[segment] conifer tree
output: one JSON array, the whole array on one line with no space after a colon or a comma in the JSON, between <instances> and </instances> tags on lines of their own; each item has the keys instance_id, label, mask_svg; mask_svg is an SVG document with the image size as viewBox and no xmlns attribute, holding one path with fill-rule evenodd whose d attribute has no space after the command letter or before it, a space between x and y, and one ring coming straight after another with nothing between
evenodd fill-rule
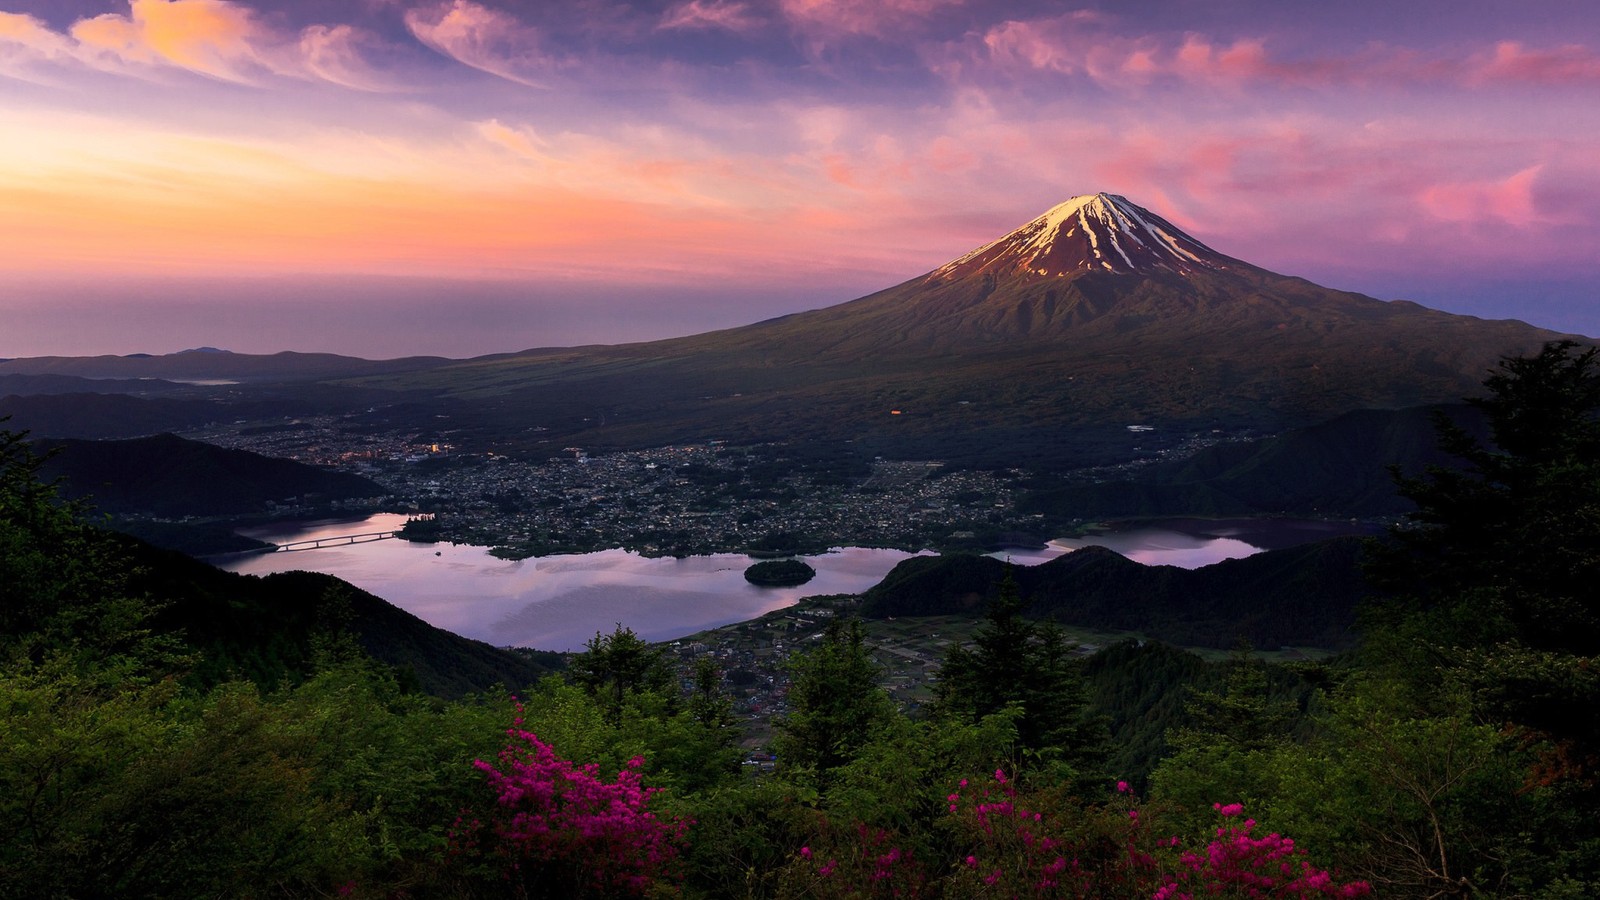
<instances>
[{"instance_id":1,"label":"conifer tree","mask_svg":"<svg viewBox=\"0 0 1600 900\"><path fill-rule=\"evenodd\" d=\"M1563 341L1550 343L1534 356L1507 358L1485 382L1487 396L1469 401L1487 415L1493 442L1487 446L1446 421L1438 423L1443 444L1463 460L1464 469L1432 469L1422 477L1398 479L1403 494L1418 504L1410 526L1396 530L1389 546L1379 548L1369 576L1391 596L1372 615L1376 642L1391 658L1404 660L1399 673L1426 697L1443 671L1485 701L1484 712L1555 741L1561 769L1600 785L1600 717L1573 711L1600 708L1600 676L1596 675L1600 644L1600 555L1600 349Z\"/></svg>"},{"instance_id":2,"label":"conifer tree","mask_svg":"<svg viewBox=\"0 0 1600 900\"><path fill-rule=\"evenodd\" d=\"M631 697L644 692L664 693L669 684L671 676L663 659L663 651L650 645L630 629L618 624L610 635L598 633L586 643L586 651L573 659L568 667L572 677L601 702L608 722L615 724L620 722L625 703Z\"/></svg>"},{"instance_id":3,"label":"conifer tree","mask_svg":"<svg viewBox=\"0 0 1600 900\"><path fill-rule=\"evenodd\" d=\"M882 668L873 660L864 643L859 620L834 620L829 623L816 647L790 657L789 668L792 680L788 695L790 711L778 724L780 733L775 745L780 765L787 770L811 770L824 785L831 771L851 761L877 730L897 714L892 701L878 683Z\"/></svg>"},{"instance_id":4,"label":"conifer tree","mask_svg":"<svg viewBox=\"0 0 1600 900\"><path fill-rule=\"evenodd\" d=\"M1025 749L1067 763L1080 777L1096 773L1106 754L1107 729L1103 720L1091 712L1079 667L1070 654L1071 646L1055 623L1036 623L1022 617L1023 602L1009 570L996 597L989 603L984 624L975 632L972 648L956 647L949 651L939 673L938 706L943 713L974 723L986 716L1014 706L1022 712L1017 724L1019 744Z\"/></svg>"}]
</instances>

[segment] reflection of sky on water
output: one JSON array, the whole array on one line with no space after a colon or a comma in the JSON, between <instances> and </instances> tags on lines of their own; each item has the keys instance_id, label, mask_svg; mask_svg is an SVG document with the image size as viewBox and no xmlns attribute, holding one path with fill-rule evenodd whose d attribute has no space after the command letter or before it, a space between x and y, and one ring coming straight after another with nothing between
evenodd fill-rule
<instances>
[{"instance_id":1,"label":"reflection of sky on water","mask_svg":"<svg viewBox=\"0 0 1600 900\"><path fill-rule=\"evenodd\" d=\"M1135 561L1148 565L1169 565L1192 569L1229 559L1247 557L1263 549L1239 539L1228 537L1200 536L1153 528L1097 535L1079 539L1061 539L1050 541L1044 550L1010 550L994 554L997 558L1007 558L1020 565L1037 565L1085 546L1095 545L1104 546Z\"/></svg>"},{"instance_id":2,"label":"reflection of sky on water","mask_svg":"<svg viewBox=\"0 0 1600 900\"><path fill-rule=\"evenodd\" d=\"M1376 533L1377 527L1353 522L1279 519L1225 520L1174 519L1153 525L1090 535L1082 538L1053 540L1042 550L1014 549L990 555L1010 559L1020 565L1036 565L1088 545L1103 546L1145 565L1169 565L1192 569L1231 559L1246 557L1259 552L1342 535Z\"/></svg>"},{"instance_id":3,"label":"reflection of sky on water","mask_svg":"<svg viewBox=\"0 0 1600 900\"><path fill-rule=\"evenodd\" d=\"M598 631L610 632L619 622L650 640L665 640L723 624L750 619L810 595L860 592L878 582L895 564L913 554L898 551L849 548L807 559L819 574L808 584L795 588L759 588L744 581L743 570L755 561L739 554L649 559L619 549L514 561L497 560L479 546L384 541L300 552L244 556L222 562L222 568L253 575L304 568L335 575L387 600L438 627L494 644L577 650ZM394 529L403 524L405 516L384 514L362 520L317 522L298 529L252 529L246 534L275 543Z\"/></svg>"},{"instance_id":4,"label":"reflection of sky on water","mask_svg":"<svg viewBox=\"0 0 1600 900\"><path fill-rule=\"evenodd\" d=\"M440 627L500 646L530 646L545 649L578 649L598 631L609 632L620 622L648 640L667 640L715 626L747 620L812 595L861 592L877 583L909 552L848 548L807 559L819 574L808 584L795 588L758 588L743 580L743 571L754 561L738 554L649 559L619 549L514 561L497 560L479 546L383 541L308 551L236 557L221 567L253 575L304 568L336 575ZM1024 565L1035 565L1090 544L1102 545L1144 564L1194 568L1259 552L1261 548L1326 537L1348 528L1339 524L1257 521L1244 523L1210 522L1139 528L1082 538L1052 541L1044 551L1011 550L993 555ZM275 543L397 529L406 517L383 513L361 520L326 521L248 530L245 534Z\"/></svg>"}]
</instances>

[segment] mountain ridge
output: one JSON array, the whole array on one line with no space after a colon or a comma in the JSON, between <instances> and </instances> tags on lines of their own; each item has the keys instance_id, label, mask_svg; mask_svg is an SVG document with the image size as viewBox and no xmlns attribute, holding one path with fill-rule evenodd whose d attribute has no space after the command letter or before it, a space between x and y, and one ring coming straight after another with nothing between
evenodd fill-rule
<instances>
[{"instance_id":1,"label":"mountain ridge","mask_svg":"<svg viewBox=\"0 0 1600 900\"><path fill-rule=\"evenodd\" d=\"M1065 468L1126 460L1156 439L1129 440L1125 425L1152 426L1162 436L1201 432L1276 432L1310 425L1359 408L1392 409L1458 400L1478 393L1483 377L1502 356L1526 354L1565 335L1512 320L1487 320L1326 288L1227 256L1117 194L1085 194L934 270L855 300L719 331L634 344L539 349L460 360L395 360L362 367L344 358L327 363L319 385L383 394L373 405L420 398L448 416L456 445L476 443L514 452L573 445L602 450L708 440L858 442L879 454L989 466L1012 466L1020 452L1028 463ZM238 354L187 354L184 359L237 360ZM309 360L295 369L303 376L317 367Z\"/></svg>"}]
</instances>

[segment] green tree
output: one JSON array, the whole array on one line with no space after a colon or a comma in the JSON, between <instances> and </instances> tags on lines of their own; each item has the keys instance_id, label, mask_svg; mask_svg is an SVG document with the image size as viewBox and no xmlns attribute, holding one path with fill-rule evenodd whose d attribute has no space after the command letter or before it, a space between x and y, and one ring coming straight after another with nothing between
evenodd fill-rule
<instances>
[{"instance_id":1,"label":"green tree","mask_svg":"<svg viewBox=\"0 0 1600 900\"><path fill-rule=\"evenodd\" d=\"M1266 664L1255 657L1247 645L1234 650L1225 666L1224 684L1221 691L1194 687L1185 708L1190 724L1174 731L1172 738L1175 746L1218 745L1248 751L1266 749L1287 738L1295 720L1295 711L1291 703L1271 695Z\"/></svg>"},{"instance_id":2,"label":"green tree","mask_svg":"<svg viewBox=\"0 0 1600 900\"><path fill-rule=\"evenodd\" d=\"M108 534L84 523L82 506L62 502L53 486L39 479L40 458L32 452L24 434L0 429L0 663L18 671L41 667L104 672L109 685L131 678L147 679L167 673L183 662L174 639L153 634L148 623L159 606L130 588L134 568L119 543Z\"/></svg>"},{"instance_id":3,"label":"green tree","mask_svg":"<svg viewBox=\"0 0 1600 900\"><path fill-rule=\"evenodd\" d=\"M672 677L664 661L662 650L652 646L619 623L613 633L606 635L598 633L586 645L586 651L573 659L569 666L569 674L602 703L608 721L614 724L620 722L626 700L646 692L664 694Z\"/></svg>"},{"instance_id":4,"label":"green tree","mask_svg":"<svg viewBox=\"0 0 1600 900\"><path fill-rule=\"evenodd\" d=\"M1091 711L1079 666L1071 657L1071 646L1055 623L1036 623L1022 617L1023 602L1008 571L998 596L988 604L985 623L975 632L972 648L952 647L942 665L937 689L940 712L973 723L1013 706L1021 713L1016 723L1019 746L1051 762L1066 764L1078 779L1095 779L1105 758L1108 735L1105 721Z\"/></svg>"},{"instance_id":5,"label":"green tree","mask_svg":"<svg viewBox=\"0 0 1600 900\"><path fill-rule=\"evenodd\" d=\"M1573 709L1600 709L1600 679L1594 675L1600 644L1600 462L1600 350L1565 341L1548 344L1537 355L1505 359L1485 383L1487 396L1470 401L1485 413L1493 440L1488 446L1444 420L1439 425L1443 444L1462 459L1462 469L1434 468L1421 477L1398 480L1403 493L1418 505L1409 526L1397 529L1388 545L1377 547L1370 577L1390 595L1372 614L1374 644L1394 665L1395 674L1426 694L1444 673L1467 684L1485 703L1481 710L1553 739L1570 772L1593 783L1600 774L1600 716L1570 714Z\"/></svg>"},{"instance_id":6,"label":"green tree","mask_svg":"<svg viewBox=\"0 0 1600 900\"><path fill-rule=\"evenodd\" d=\"M732 702L722 688L723 673L721 667L710 656L701 656L695 660L693 668L693 689L688 702L688 713L695 722L705 728L717 731L731 729L733 723Z\"/></svg>"},{"instance_id":7,"label":"green tree","mask_svg":"<svg viewBox=\"0 0 1600 900\"><path fill-rule=\"evenodd\" d=\"M789 773L810 772L825 786L834 770L852 760L878 729L898 715L891 699L878 683L882 670L866 649L859 621L834 619L829 624L815 647L792 656L788 663L791 680L788 714L778 723L779 734L774 744L782 767Z\"/></svg>"},{"instance_id":8,"label":"green tree","mask_svg":"<svg viewBox=\"0 0 1600 900\"><path fill-rule=\"evenodd\" d=\"M1442 444L1465 464L1456 468L1434 467L1421 477L1397 479L1402 493L1418 506L1408 526L1395 530L1391 547L1379 550L1371 574L1379 584L1423 610L1473 608L1471 618L1437 616L1431 623L1441 638L1469 644L1510 638L1535 649L1558 649L1590 656L1600 651L1600 610L1593 587L1600 575L1600 350L1565 341L1549 344L1536 356L1505 359L1485 383L1488 395L1468 401L1486 415L1493 443L1487 446L1445 418L1437 421Z\"/></svg>"}]
</instances>

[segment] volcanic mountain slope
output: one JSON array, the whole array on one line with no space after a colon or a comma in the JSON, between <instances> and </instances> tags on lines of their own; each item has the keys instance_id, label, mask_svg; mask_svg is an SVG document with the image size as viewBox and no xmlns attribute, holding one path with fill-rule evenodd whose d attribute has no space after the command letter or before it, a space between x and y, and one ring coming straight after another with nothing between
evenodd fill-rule
<instances>
[{"instance_id":1,"label":"volcanic mountain slope","mask_svg":"<svg viewBox=\"0 0 1600 900\"><path fill-rule=\"evenodd\" d=\"M1475 392L1488 368L1502 355L1530 351L1559 335L1515 321L1489 321L1338 291L1273 273L1214 251L1155 214L1117 195L1093 194L1074 198L1001 238L925 275L852 302L714 333L642 344L538 351L481 359L366 383L429 389L486 402L483 411L497 421L542 426L558 436L595 445L622 445L715 437L733 440L845 438L937 444L954 433L1005 442L1048 434L1055 440L1135 423L1175 428L1282 427L1310 424L1356 408L1409 406L1457 399Z\"/></svg>"}]
</instances>

